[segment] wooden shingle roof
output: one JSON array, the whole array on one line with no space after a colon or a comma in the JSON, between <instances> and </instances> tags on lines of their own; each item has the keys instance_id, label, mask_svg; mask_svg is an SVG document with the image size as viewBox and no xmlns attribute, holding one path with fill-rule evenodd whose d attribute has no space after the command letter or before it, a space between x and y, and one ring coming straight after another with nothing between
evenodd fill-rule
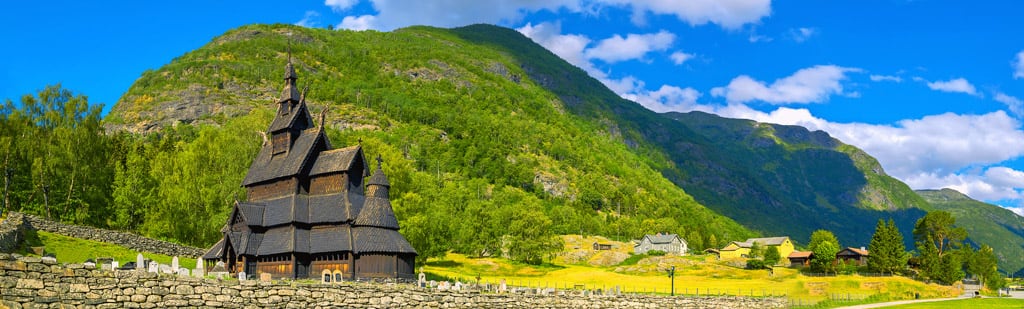
<instances>
[{"instance_id":1,"label":"wooden shingle roof","mask_svg":"<svg viewBox=\"0 0 1024 309\"><path fill-rule=\"evenodd\" d=\"M310 176L318 175L336 172L341 172L348 171L356 160L362 156L362 150L361 146L357 145L344 148L330 150L320 152L315 161L309 173ZM362 176L368 174L364 167L364 171L361 171Z\"/></svg>"},{"instance_id":2,"label":"wooden shingle roof","mask_svg":"<svg viewBox=\"0 0 1024 309\"><path fill-rule=\"evenodd\" d=\"M273 145L269 143L265 144L253 162L241 185L246 186L272 180L297 175L308 162L314 160L313 155L327 148L326 138L320 129L309 129L301 132L295 140L291 148L285 155L273 156Z\"/></svg>"},{"instance_id":3,"label":"wooden shingle roof","mask_svg":"<svg viewBox=\"0 0 1024 309\"><path fill-rule=\"evenodd\" d=\"M407 240L395 230L373 227L352 227L354 246L354 251L358 253L409 253L416 254L415 250Z\"/></svg>"}]
</instances>

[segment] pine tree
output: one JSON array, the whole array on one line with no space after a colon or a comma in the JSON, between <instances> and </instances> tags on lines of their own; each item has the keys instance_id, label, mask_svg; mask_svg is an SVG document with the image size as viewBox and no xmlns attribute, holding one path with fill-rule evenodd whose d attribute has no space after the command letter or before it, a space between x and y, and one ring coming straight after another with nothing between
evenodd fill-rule
<instances>
[{"instance_id":1,"label":"pine tree","mask_svg":"<svg viewBox=\"0 0 1024 309\"><path fill-rule=\"evenodd\" d=\"M919 253L918 262L921 274L928 278L935 280L940 276L940 267L941 258L938 250L935 246L933 241L929 238L921 241L917 242L917 249Z\"/></svg>"},{"instance_id":2,"label":"pine tree","mask_svg":"<svg viewBox=\"0 0 1024 309\"><path fill-rule=\"evenodd\" d=\"M877 223L875 232L869 245L869 250L868 267L873 271L885 273L893 273L903 270L906 263L909 256L906 252L902 235L891 218L887 223L881 219Z\"/></svg>"}]
</instances>

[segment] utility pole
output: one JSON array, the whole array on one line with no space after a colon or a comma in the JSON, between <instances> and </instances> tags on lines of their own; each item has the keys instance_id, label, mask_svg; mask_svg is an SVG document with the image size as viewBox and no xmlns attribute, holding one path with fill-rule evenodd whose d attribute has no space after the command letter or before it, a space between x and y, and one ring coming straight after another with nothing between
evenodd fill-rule
<instances>
[{"instance_id":1,"label":"utility pole","mask_svg":"<svg viewBox=\"0 0 1024 309\"><path fill-rule=\"evenodd\" d=\"M670 295L673 296L674 296L674 291L675 291L674 287L675 267L676 266L671 266L671 267L668 271L668 275L671 279L671 288Z\"/></svg>"}]
</instances>

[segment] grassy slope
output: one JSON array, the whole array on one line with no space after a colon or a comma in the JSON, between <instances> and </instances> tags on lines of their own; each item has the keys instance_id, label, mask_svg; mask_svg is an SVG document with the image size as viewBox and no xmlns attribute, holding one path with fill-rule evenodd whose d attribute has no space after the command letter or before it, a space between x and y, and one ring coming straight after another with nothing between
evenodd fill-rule
<instances>
[{"instance_id":1,"label":"grassy slope","mask_svg":"<svg viewBox=\"0 0 1024 309\"><path fill-rule=\"evenodd\" d=\"M135 262L139 252L117 245L83 239L74 238L42 231L37 231L38 243L32 244L45 246L45 252L54 254L57 258L59 262L68 263L81 263L88 259L95 259L98 257L108 257L113 258L118 261L123 265L128 262ZM162 264L170 265L172 260L172 256L152 253L142 253L147 258ZM196 264L196 260L191 258L179 257L179 263L180 267L192 269Z\"/></svg>"},{"instance_id":2,"label":"grassy slope","mask_svg":"<svg viewBox=\"0 0 1024 309\"><path fill-rule=\"evenodd\" d=\"M712 258L686 257L686 260L700 262L690 263L654 265L653 268L662 269L672 265L677 265L676 292L693 294L698 288L703 295L710 289L712 294L747 295L784 295L788 298L812 303L827 299L829 294L850 294L863 298L874 296L873 301L883 301L913 298L914 293L920 293L923 298L950 297L960 293L952 288L923 283L902 277L880 277L843 276L819 278L799 275L795 269L777 268L773 277L763 270L747 270L723 265ZM479 276L482 282L496 283L503 279L517 286L571 288L580 284L589 289L606 289L617 285L625 291L668 293L672 284L664 272L659 270L640 274L617 273L614 267L596 267L577 265L546 264L539 266L511 263L504 259L488 258L470 258L457 254L449 254L444 260L429 260L423 269L434 276L460 280L464 282L473 281Z\"/></svg>"},{"instance_id":3,"label":"grassy slope","mask_svg":"<svg viewBox=\"0 0 1024 309\"><path fill-rule=\"evenodd\" d=\"M957 225L965 228L968 232L970 241L976 244L987 244L993 248L1000 262L1000 267L1005 271L1016 272L1017 276L1024 275L1024 231L1024 217L1019 216L1004 208L974 200L956 191L948 189L940 190L922 190L917 192L930 202L936 209L950 212L957 220Z\"/></svg>"}]
</instances>

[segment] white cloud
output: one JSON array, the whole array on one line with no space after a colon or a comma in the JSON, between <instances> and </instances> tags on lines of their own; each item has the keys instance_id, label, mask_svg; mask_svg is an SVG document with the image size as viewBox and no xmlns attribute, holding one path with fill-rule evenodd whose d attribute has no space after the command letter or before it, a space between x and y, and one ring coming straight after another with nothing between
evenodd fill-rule
<instances>
[{"instance_id":1,"label":"white cloud","mask_svg":"<svg viewBox=\"0 0 1024 309\"><path fill-rule=\"evenodd\" d=\"M888 81L899 83L903 81L902 77L897 76L885 75L877 75L871 74L873 75L869 75L870 80L875 82Z\"/></svg>"},{"instance_id":2,"label":"white cloud","mask_svg":"<svg viewBox=\"0 0 1024 309\"><path fill-rule=\"evenodd\" d=\"M372 15L363 15L358 17L350 16L345 17L339 25L338 28L359 31L373 29L376 21L376 17Z\"/></svg>"},{"instance_id":3,"label":"white cloud","mask_svg":"<svg viewBox=\"0 0 1024 309\"><path fill-rule=\"evenodd\" d=\"M660 113L672 111L683 112L691 111L697 109L701 109L701 106L697 104L697 100L702 94L698 91L690 87L684 88L668 85L662 85L658 90L652 91L646 91L642 84L638 87L634 87L633 92L622 94L624 98L638 103L650 110Z\"/></svg>"},{"instance_id":4,"label":"white cloud","mask_svg":"<svg viewBox=\"0 0 1024 309\"><path fill-rule=\"evenodd\" d=\"M700 25L710 23L717 24L727 29L738 29L747 23L756 23L771 13L771 0L699 0L677 1L653 0L551 0L547 1L529 0L484 1L474 0L437 0L433 1L411 0L368 0L378 13L373 29L386 31L410 25L427 25L443 27L452 27L478 23L502 24L519 22L528 13L541 11L566 12L593 15L602 7L615 7L632 10L634 22L642 24L647 14L664 15L671 15L692 25ZM339 12L347 10L359 2L359 0L326 0L324 4Z\"/></svg>"},{"instance_id":5,"label":"white cloud","mask_svg":"<svg viewBox=\"0 0 1024 309\"><path fill-rule=\"evenodd\" d=\"M846 73L860 71L859 69L842 67L831 65L819 65L813 67L802 69L790 76L779 79L768 85L764 82L756 80L746 75L742 75L735 78L726 86L713 88L711 94L717 97L725 97L729 103L744 103L752 101L761 101L773 104L818 103L827 101L832 94L844 94L841 81L847 79Z\"/></svg>"},{"instance_id":6,"label":"white cloud","mask_svg":"<svg viewBox=\"0 0 1024 309\"><path fill-rule=\"evenodd\" d=\"M455 27L478 23L500 24L505 23L517 23L528 13L546 10L551 11L558 11L563 8L569 12L584 13L585 8L582 0L557 0L549 1L527 0L488 1L468 0L437 0L433 1L411 0L368 0L379 14L374 15L375 21L372 25L375 30L389 31L398 28L413 25L426 25L442 27ZM359 1L353 0L339 0L339 6L331 6L338 11L344 11L340 7L348 8Z\"/></svg>"},{"instance_id":7,"label":"white cloud","mask_svg":"<svg viewBox=\"0 0 1024 309\"><path fill-rule=\"evenodd\" d=\"M994 100L999 102L1005 104L1011 113L1018 117L1024 116L1024 102L1020 99L1006 94L1001 92L995 92L994 96Z\"/></svg>"},{"instance_id":8,"label":"white cloud","mask_svg":"<svg viewBox=\"0 0 1024 309\"><path fill-rule=\"evenodd\" d=\"M587 49L585 53L587 58L598 59L608 63L613 63L626 60L639 59L651 51L656 51L665 50L669 48L675 39L675 35L663 30L659 32L651 34L629 34L625 37L618 35L602 40L595 47Z\"/></svg>"},{"instance_id":9,"label":"white cloud","mask_svg":"<svg viewBox=\"0 0 1024 309\"><path fill-rule=\"evenodd\" d=\"M782 107L770 112L761 112L742 104L732 104L715 109L711 111L725 117L750 119L761 122L803 126L813 130L822 130L845 143L856 146L877 158L889 175L901 180L914 189L952 188L978 200L1024 202L1024 172L1001 166L1003 162L1024 156L1024 133L1021 129L1021 123L1001 111L980 115L960 115L949 113L899 121L893 125L881 125L858 123L835 123L813 116L809 110ZM1019 213L1021 209L1019 203L1017 208L1008 208Z\"/></svg>"},{"instance_id":10,"label":"white cloud","mask_svg":"<svg viewBox=\"0 0 1024 309\"><path fill-rule=\"evenodd\" d=\"M633 10L633 22L637 24L643 24L648 13L663 15L674 15L680 20L693 25L701 25L709 23L717 24L727 29L737 29L746 24L759 22L762 18L771 15L771 0L694 0L680 1L658 0L598 0L597 2L613 5L629 7Z\"/></svg>"},{"instance_id":11,"label":"white cloud","mask_svg":"<svg viewBox=\"0 0 1024 309\"><path fill-rule=\"evenodd\" d=\"M584 52L591 42L588 37L581 35L569 35L561 34L561 27L559 23L553 23L546 22L535 25L529 23L517 30L525 36L530 38L535 42L544 47L564 60L586 71L593 77L598 78L602 78L606 77L604 73L596 69L592 63L585 57Z\"/></svg>"},{"instance_id":12,"label":"white cloud","mask_svg":"<svg viewBox=\"0 0 1024 309\"><path fill-rule=\"evenodd\" d=\"M679 51L678 51L671 54L670 57L674 64L679 65L681 65L687 61L694 58L696 56L693 54L687 53Z\"/></svg>"},{"instance_id":13,"label":"white cloud","mask_svg":"<svg viewBox=\"0 0 1024 309\"><path fill-rule=\"evenodd\" d=\"M800 27L802 28L797 28L789 30L789 37L795 41L795 42L800 43L804 42L817 34L818 30L814 28L810 28Z\"/></svg>"},{"instance_id":14,"label":"white cloud","mask_svg":"<svg viewBox=\"0 0 1024 309\"><path fill-rule=\"evenodd\" d=\"M913 181L923 175L933 174L943 176L955 174L968 169L996 164L1024 155L1024 133L1019 122L1001 110L982 115L960 115L949 113L899 121L894 125L879 125L859 123L833 123L814 116L806 109L795 109L782 107L768 113L757 111L741 104L732 104L715 112L726 117L751 119L762 122L804 126L812 130L822 130L844 142L859 147L877 158L889 173L916 188L929 188L929 186L919 186Z\"/></svg>"},{"instance_id":15,"label":"white cloud","mask_svg":"<svg viewBox=\"0 0 1024 309\"><path fill-rule=\"evenodd\" d=\"M361 0L325 0L325 5L331 8L336 11L344 11L348 9L357 4Z\"/></svg>"},{"instance_id":16,"label":"white cloud","mask_svg":"<svg viewBox=\"0 0 1024 309\"><path fill-rule=\"evenodd\" d=\"M1016 55L1016 59L1013 64L1014 70L1014 79L1024 78L1024 49Z\"/></svg>"},{"instance_id":17,"label":"white cloud","mask_svg":"<svg viewBox=\"0 0 1024 309\"><path fill-rule=\"evenodd\" d=\"M943 81L927 82L927 85L930 89L939 91L948 92L955 92L968 94L973 95L977 95L979 94L974 86L965 79L963 78L957 78L947 81Z\"/></svg>"},{"instance_id":18,"label":"white cloud","mask_svg":"<svg viewBox=\"0 0 1024 309\"><path fill-rule=\"evenodd\" d=\"M306 11L303 18L299 21L294 24L302 27L312 28L320 26L318 21L320 14L315 11Z\"/></svg>"}]
</instances>

